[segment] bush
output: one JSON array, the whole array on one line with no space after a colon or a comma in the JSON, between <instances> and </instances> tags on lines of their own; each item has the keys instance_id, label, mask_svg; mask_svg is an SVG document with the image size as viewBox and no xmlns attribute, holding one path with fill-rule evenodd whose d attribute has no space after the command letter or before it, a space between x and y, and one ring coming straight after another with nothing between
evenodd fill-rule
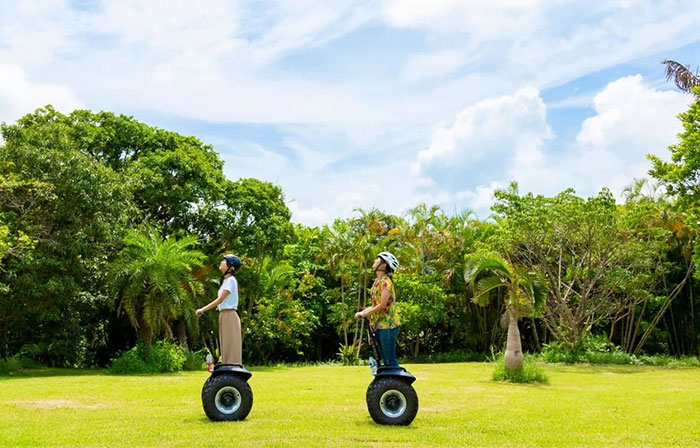
<instances>
[{"instance_id":1,"label":"bush","mask_svg":"<svg viewBox=\"0 0 700 448\"><path fill-rule=\"evenodd\" d=\"M351 344L347 345L341 344L339 348L338 354L341 364L346 366L351 365L359 365L359 345L355 345Z\"/></svg>"},{"instance_id":2,"label":"bush","mask_svg":"<svg viewBox=\"0 0 700 448\"><path fill-rule=\"evenodd\" d=\"M680 367L700 367L700 359L693 356L685 356L677 358L669 355L661 355L649 356L643 355L636 357L632 356L639 364L657 366Z\"/></svg>"},{"instance_id":3,"label":"bush","mask_svg":"<svg viewBox=\"0 0 700 448\"><path fill-rule=\"evenodd\" d=\"M15 372L21 369L22 365L19 357L15 356L7 359L0 358L0 375L10 375Z\"/></svg>"},{"instance_id":4,"label":"bush","mask_svg":"<svg viewBox=\"0 0 700 448\"><path fill-rule=\"evenodd\" d=\"M124 353L114 360L108 371L115 374L144 373L172 373L181 371L186 358L182 349L178 346L169 342L157 341L147 350L145 346L141 341L135 347Z\"/></svg>"},{"instance_id":5,"label":"bush","mask_svg":"<svg viewBox=\"0 0 700 448\"><path fill-rule=\"evenodd\" d=\"M504 354L500 353L493 361L496 366L492 377L494 381L506 381L516 383L535 383L548 384L549 382L547 377L540 367L537 365L535 356L525 355L523 366L519 369L512 372L505 369Z\"/></svg>"},{"instance_id":6,"label":"bush","mask_svg":"<svg viewBox=\"0 0 700 448\"><path fill-rule=\"evenodd\" d=\"M572 348L557 342L549 344L545 344L539 358L544 361L552 363L580 363L601 364L634 365L668 366L672 367L693 366L700 366L700 360L696 357L685 357L677 358L667 355L659 355L651 356L643 355L637 356L626 352L612 343L604 335L587 335L579 340L577 344Z\"/></svg>"},{"instance_id":7,"label":"bush","mask_svg":"<svg viewBox=\"0 0 700 448\"><path fill-rule=\"evenodd\" d=\"M35 360L25 357L19 354L13 356L6 359L0 358L0 375L11 375L16 372L23 369L38 369L46 367Z\"/></svg>"},{"instance_id":8,"label":"bush","mask_svg":"<svg viewBox=\"0 0 700 448\"><path fill-rule=\"evenodd\" d=\"M187 371L199 371L204 369L205 358L206 356L203 351L189 351L185 353L185 360L182 367L182 370Z\"/></svg>"}]
</instances>

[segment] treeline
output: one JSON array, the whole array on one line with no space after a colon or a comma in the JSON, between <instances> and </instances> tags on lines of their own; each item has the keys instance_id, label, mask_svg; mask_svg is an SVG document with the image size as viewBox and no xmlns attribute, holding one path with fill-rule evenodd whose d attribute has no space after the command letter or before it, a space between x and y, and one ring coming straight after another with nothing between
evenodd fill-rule
<instances>
[{"instance_id":1,"label":"treeline","mask_svg":"<svg viewBox=\"0 0 700 448\"><path fill-rule=\"evenodd\" d=\"M0 128L4 140L0 153L0 358L21 357L54 366L104 365L140 340L147 345L166 338L191 351L202 347L195 310L215 297L220 274L215 268L223 253L234 252L245 261L239 276L245 362L310 361L357 357L364 338L364 322L353 319L355 311L367 306L373 257L382 250L394 251L402 264L396 279L402 322L399 353L405 358L433 357L455 351L475 358L501 349L504 341L502 289L479 295L465 279L466 261L475 254L494 254L540 277L547 290L544 308L518 310L524 350L539 351L552 342L575 351L593 339L610 341L629 354L698 355L699 289L695 266L698 230L697 198L700 145L700 106L696 102L682 117L686 130L679 144L671 148L673 162L653 161L653 181L632 181L620 205L606 188L592 198L581 198L569 189L551 198L520 193L515 185L496 193L492 216L483 222L470 213L450 217L437 207L418 205L401 217L374 210L358 210L355 216L317 229L291 223L281 188L255 179L227 180L223 174L221 160L214 149L194 138L147 126L127 116L80 110L65 116L48 106Z\"/></svg>"}]
</instances>

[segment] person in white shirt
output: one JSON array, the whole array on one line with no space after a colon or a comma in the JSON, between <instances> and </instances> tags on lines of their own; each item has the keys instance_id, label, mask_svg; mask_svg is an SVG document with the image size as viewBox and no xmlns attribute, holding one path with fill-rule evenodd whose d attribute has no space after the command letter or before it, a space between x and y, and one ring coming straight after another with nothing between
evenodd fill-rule
<instances>
[{"instance_id":1,"label":"person in white shirt","mask_svg":"<svg viewBox=\"0 0 700 448\"><path fill-rule=\"evenodd\" d=\"M197 318L215 306L219 312L219 334L221 362L225 364L242 364L242 349L241 326L237 311L239 296L236 274L242 265L241 261L236 255L226 254L218 267L224 276L216 299L195 312Z\"/></svg>"}]
</instances>

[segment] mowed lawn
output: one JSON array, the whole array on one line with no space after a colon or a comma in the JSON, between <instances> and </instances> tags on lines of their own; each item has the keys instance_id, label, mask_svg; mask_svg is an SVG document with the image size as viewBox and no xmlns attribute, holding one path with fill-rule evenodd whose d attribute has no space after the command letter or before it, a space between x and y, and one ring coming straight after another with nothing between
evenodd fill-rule
<instances>
[{"instance_id":1,"label":"mowed lawn","mask_svg":"<svg viewBox=\"0 0 700 448\"><path fill-rule=\"evenodd\" d=\"M453 364L406 365L418 379L414 385L421 400L418 415L410 427L384 427L374 424L366 411L365 390L371 379L368 367L329 366L254 368L250 382L255 397L252 411L244 422L212 423L203 414L199 391L208 374L201 372L148 376L115 376L89 371L48 371L48 376L0 377L0 446L201 446L214 447L257 446L335 447L380 446L386 447L537 446L643 447L700 446L700 369L637 367L544 365L551 384L544 386L504 384L490 381L493 365L482 363L457 363Z\"/></svg>"}]
</instances>

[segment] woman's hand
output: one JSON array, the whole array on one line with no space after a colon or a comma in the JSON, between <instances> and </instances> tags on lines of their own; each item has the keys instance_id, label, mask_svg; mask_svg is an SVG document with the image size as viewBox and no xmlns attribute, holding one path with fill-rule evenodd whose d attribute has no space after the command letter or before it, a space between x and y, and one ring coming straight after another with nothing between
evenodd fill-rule
<instances>
[{"instance_id":1,"label":"woman's hand","mask_svg":"<svg viewBox=\"0 0 700 448\"><path fill-rule=\"evenodd\" d=\"M204 310L202 308L195 310L195 315L198 317L202 316L204 314Z\"/></svg>"},{"instance_id":2,"label":"woman's hand","mask_svg":"<svg viewBox=\"0 0 700 448\"><path fill-rule=\"evenodd\" d=\"M365 317L364 311L359 311L355 313L355 319L357 320L361 318Z\"/></svg>"}]
</instances>

